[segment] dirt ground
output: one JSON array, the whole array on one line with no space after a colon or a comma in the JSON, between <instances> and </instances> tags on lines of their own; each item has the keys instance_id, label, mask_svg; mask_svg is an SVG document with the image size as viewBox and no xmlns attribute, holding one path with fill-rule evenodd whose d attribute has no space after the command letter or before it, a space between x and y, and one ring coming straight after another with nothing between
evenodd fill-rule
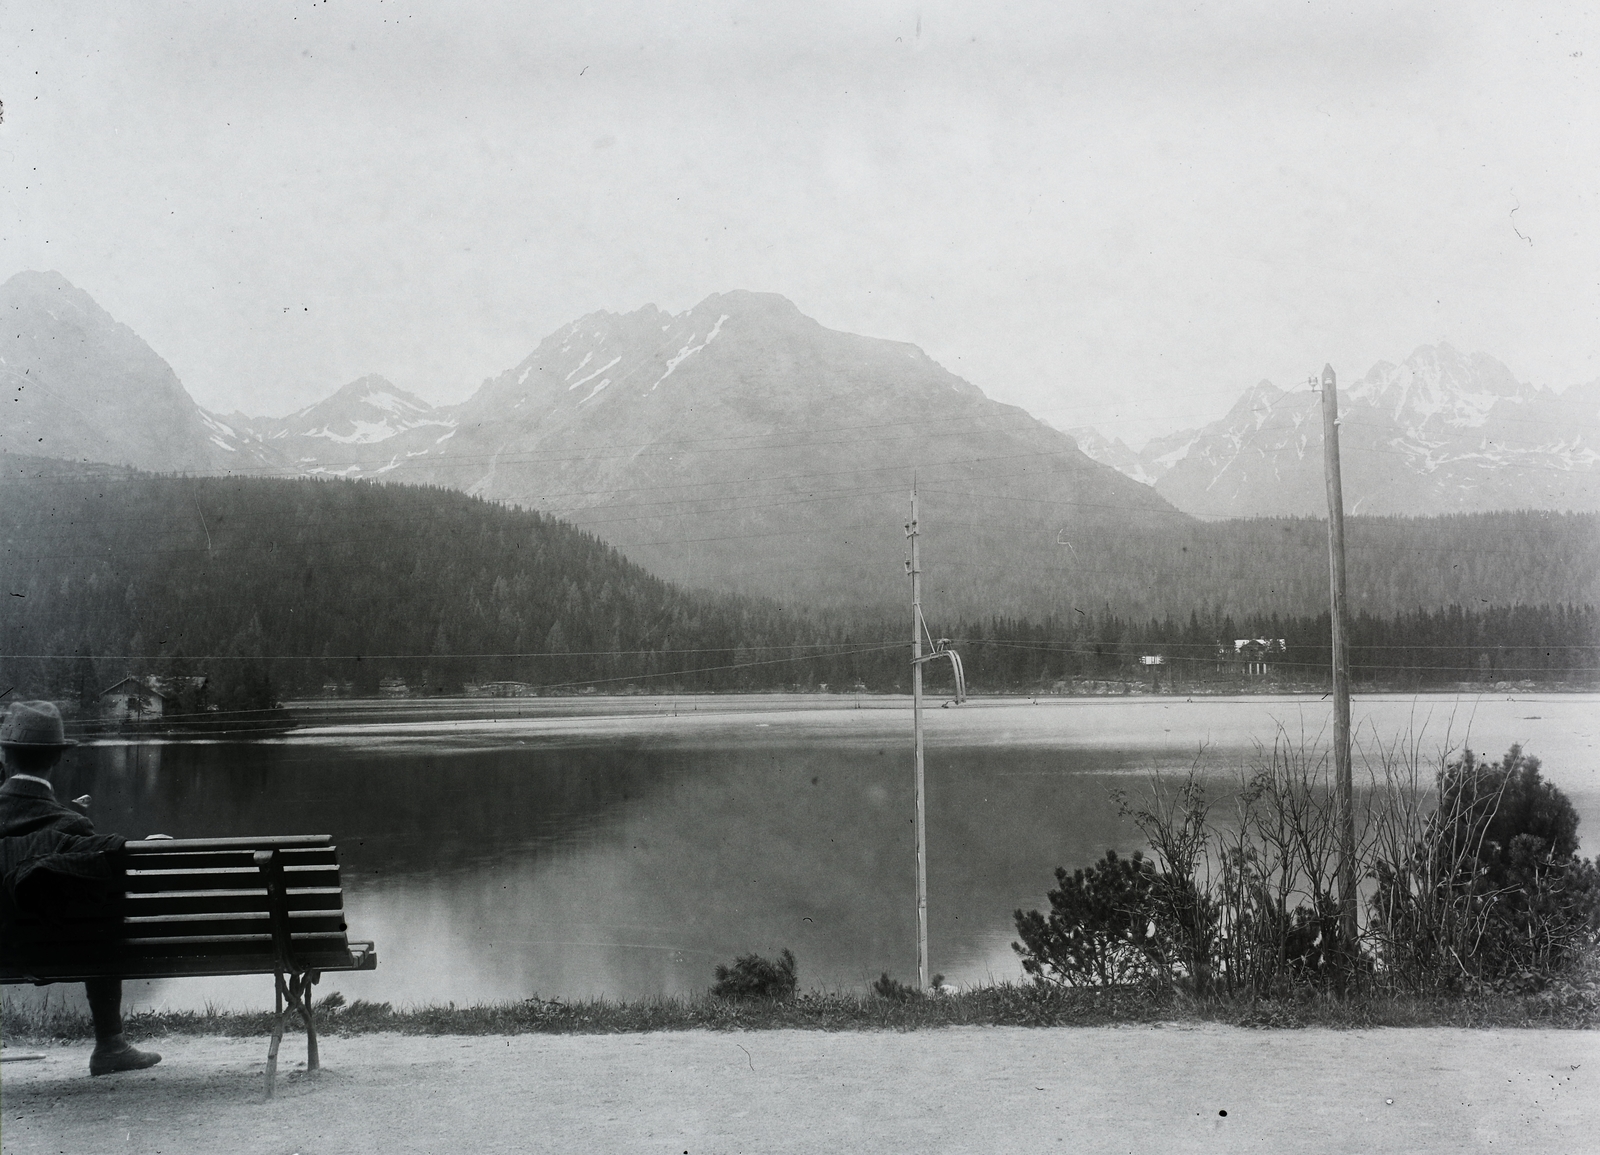
<instances>
[{"instance_id":1,"label":"dirt ground","mask_svg":"<svg viewBox=\"0 0 1600 1155\"><path fill-rule=\"evenodd\" d=\"M1211 1025L1155 1027L1032 1029L966 1028L893 1033L779 1031L632 1035L429 1037L374 1035L323 1040L324 1071L309 1077L296 1067L304 1042L287 1039L276 1099L262 1099L265 1040L172 1038L159 1045L165 1061L151 1071L90 1079L86 1044L36 1049L45 1060L0 1064L0 1147L4 1152L312 1155L471 1152L647 1152L665 1155L752 1152L1357 1152L1600 1151L1600 1033L1512 1030L1253 1031Z\"/></svg>"}]
</instances>

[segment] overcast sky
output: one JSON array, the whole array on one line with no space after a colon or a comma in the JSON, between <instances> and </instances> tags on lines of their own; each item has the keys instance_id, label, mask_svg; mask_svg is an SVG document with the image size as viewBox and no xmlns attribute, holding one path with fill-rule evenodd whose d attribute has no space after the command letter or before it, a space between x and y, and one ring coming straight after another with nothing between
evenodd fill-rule
<instances>
[{"instance_id":1,"label":"overcast sky","mask_svg":"<svg viewBox=\"0 0 1600 1155\"><path fill-rule=\"evenodd\" d=\"M497 2L426 4L387 0L107 5L10 0L0 8L0 279L22 269L57 269L151 343L207 408L284 414L369 371L436 401L453 401L525 356L544 335L591 310L686 309L710 293L741 287L781 293L827 326L913 342L988 392L1065 427L1090 423L1133 440L1212 419L1261 377L1290 388L1331 360L1345 381L1439 339L1499 356L1522 379L1560 388L1600 374L1600 17L1592 4L1015 3Z\"/></svg>"}]
</instances>

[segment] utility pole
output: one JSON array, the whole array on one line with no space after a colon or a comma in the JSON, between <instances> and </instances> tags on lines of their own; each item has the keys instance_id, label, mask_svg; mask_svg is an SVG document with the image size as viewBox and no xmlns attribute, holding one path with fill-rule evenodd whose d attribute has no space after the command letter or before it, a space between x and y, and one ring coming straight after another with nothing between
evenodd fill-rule
<instances>
[{"instance_id":1,"label":"utility pole","mask_svg":"<svg viewBox=\"0 0 1600 1155\"><path fill-rule=\"evenodd\" d=\"M915 759L915 822L918 941L918 989L927 991L929 983L926 862L926 818L922 708L923 671L922 650L921 570L918 543L919 530L916 483L913 477L910 518L904 529L910 542L910 557L906 566L911 579L912 615L912 679Z\"/></svg>"},{"instance_id":2,"label":"utility pole","mask_svg":"<svg viewBox=\"0 0 1600 1155\"><path fill-rule=\"evenodd\" d=\"M915 765L915 828L916 850L919 989L928 991L930 979L928 940L926 862L926 802L922 713L923 665L948 659L954 682L954 704L959 705L966 701L966 686L962 659L948 638L934 639L928 630L921 606L921 578L917 492L914 474L911 495L911 514L904 528L910 543L910 555L905 565L911 580L912 608L912 674ZM925 635L929 644L929 652L924 655L922 644Z\"/></svg>"},{"instance_id":3,"label":"utility pole","mask_svg":"<svg viewBox=\"0 0 1600 1155\"><path fill-rule=\"evenodd\" d=\"M1336 377L1331 365L1325 365L1321 378L1321 396L1324 438L1325 475L1329 517L1332 670L1334 705L1335 794L1339 825L1339 857L1338 874L1340 935L1349 958L1354 959L1357 930L1357 908L1353 788L1351 764L1351 736L1345 550L1336 386Z\"/></svg>"}]
</instances>

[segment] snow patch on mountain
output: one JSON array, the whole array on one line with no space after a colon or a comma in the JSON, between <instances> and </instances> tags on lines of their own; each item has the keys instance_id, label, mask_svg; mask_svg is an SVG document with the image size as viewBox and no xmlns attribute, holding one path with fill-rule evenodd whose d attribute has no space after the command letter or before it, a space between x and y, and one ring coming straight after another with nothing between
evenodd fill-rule
<instances>
[{"instance_id":1,"label":"snow patch on mountain","mask_svg":"<svg viewBox=\"0 0 1600 1155\"><path fill-rule=\"evenodd\" d=\"M589 374L568 386L569 391L575 390L582 385L617 365L622 359L620 354L606 364L600 367ZM593 353L586 353L583 361L577 368L581 368L588 363ZM593 391L589 396L594 396ZM584 400L588 400L587 396Z\"/></svg>"},{"instance_id":2,"label":"snow patch on mountain","mask_svg":"<svg viewBox=\"0 0 1600 1155\"><path fill-rule=\"evenodd\" d=\"M585 353L583 358L577 367L567 374L567 379L570 380L571 376L579 371L591 361L593 357L593 351L591 350ZM524 370L523 379L525 379L528 370Z\"/></svg>"},{"instance_id":3,"label":"snow patch on mountain","mask_svg":"<svg viewBox=\"0 0 1600 1155\"><path fill-rule=\"evenodd\" d=\"M651 387L651 393L673 373L680 364L690 356L702 350L716 339L723 325L730 317L726 314L722 314L708 334L704 342L698 345L693 344L695 334L691 334L689 342L679 349L678 353L667 361L665 371Z\"/></svg>"}]
</instances>

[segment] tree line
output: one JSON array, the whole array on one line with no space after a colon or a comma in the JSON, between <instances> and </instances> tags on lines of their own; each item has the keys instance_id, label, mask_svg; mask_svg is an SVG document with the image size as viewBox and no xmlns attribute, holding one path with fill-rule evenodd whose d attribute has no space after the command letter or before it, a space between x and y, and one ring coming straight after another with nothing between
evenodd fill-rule
<instances>
[{"instance_id":1,"label":"tree line","mask_svg":"<svg viewBox=\"0 0 1600 1155\"><path fill-rule=\"evenodd\" d=\"M814 611L759 599L684 589L654 577L593 536L556 519L444 489L350 481L164 477L119 470L11 471L1 491L0 691L88 701L126 674L208 677L210 704L240 709L282 697L323 694L369 695L400 686L410 694L450 694L496 682L519 683L546 693L625 690L695 692L800 688L903 690L909 685L906 616L872 608ZM1077 681L1231 685L1264 679L1318 685L1327 678L1327 614L1287 613L1267 602L1247 613L1201 589L1186 612L1118 613L1110 604L1036 616L978 616L931 624L960 643L972 687L997 691L1068 689ZM1361 611L1352 624L1352 661L1357 682L1416 687L1467 681L1592 681L1596 675L1597 624L1593 604L1552 602ZM1260 675L1243 672L1230 652L1234 638L1284 639ZM1577 539L1594 527L1577 521Z\"/></svg>"}]
</instances>

